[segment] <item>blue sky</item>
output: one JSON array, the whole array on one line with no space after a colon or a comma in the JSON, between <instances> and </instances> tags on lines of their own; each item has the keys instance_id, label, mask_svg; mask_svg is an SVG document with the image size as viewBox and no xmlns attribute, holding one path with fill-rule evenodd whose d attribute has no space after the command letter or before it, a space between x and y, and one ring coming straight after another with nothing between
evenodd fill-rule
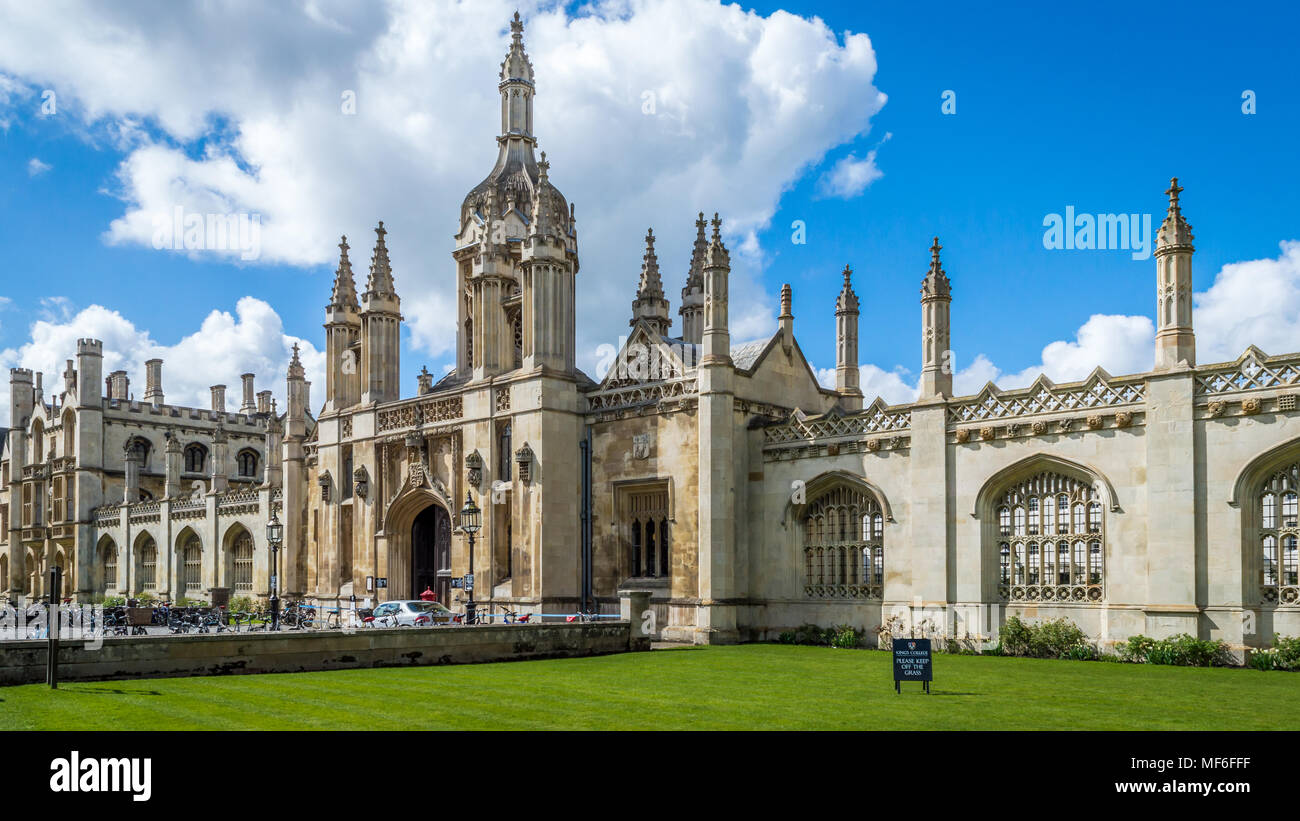
<instances>
[{"instance_id":1,"label":"blue sky","mask_svg":"<svg viewBox=\"0 0 1300 821\"><path fill-rule=\"evenodd\" d=\"M772 71L794 77L848 51L845 31L869 36L877 70L829 76L796 114L810 135L790 138L790 165L754 187L755 170L727 156L732 70L749 70L745 55L711 72L710 56L663 88L698 87L670 142L661 121L590 137L588 148L662 196L647 197L588 172L580 135L603 102L638 88L564 56L563 37L601 37L602 26L657 33L654 3L608 4L593 9L524 5L529 49L538 75L538 134L555 146L551 179L577 203L583 270L579 275L581 364L592 367L595 346L627 322L645 225L653 225L674 317L696 209L737 211L733 248L750 241L742 282L752 303L743 328L756 335L774 329L779 285L793 284L797 338L818 369L833 368L833 304L842 265L851 263L862 302L861 358L893 376L864 381L901 402L919 367L918 287L936 234L954 287L953 342L958 369L970 369L967 386L994 374L1013 384L1029 371L1058 369L1057 379L1078 378L1081 358L1142 370L1143 318L1151 315L1155 263L1121 250L1046 250L1043 219L1072 205L1080 213L1147 213L1158 227L1170 176L1182 179L1184 212L1196 231L1195 286L1210 291L1224 266L1261 261L1215 291L1203 331L1202 362L1240 354L1243 323L1266 328L1255 343L1274 353L1298 349L1295 261L1278 244L1300 238L1295 168L1300 96L1290 39L1299 15L1286 5L1183 4L1171 11L1107 2L1069 8L1044 4L784 3L745 4L754 31L771 30L785 14L822 19L835 40ZM308 32L299 44L233 54L186 9L121 10L110 24L141 35L107 49L82 47L96 33L15 5L4 11L13 39L59 30L57 41L26 52L0 34L0 242L7 251L0 306L0 358L5 366L72 355L49 350L52 340L75 338L95 305L120 314L136 338L177 352L176 378L190 394L251 366L281 394L287 339L303 338L319 349L338 232L349 232L361 288L375 221L385 218L407 319L425 323L403 339L404 389L410 394L422 364L438 374L449 361L445 315L455 203L489 170L495 157L495 70L507 41L506 16L493 6L481 33L483 57L450 57L435 30L420 70L387 75L401 98L455 93L473 115L456 120L462 154L440 153L445 122L410 155L341 125L306 126L285 112L320 89L330 102L351 82L349 62L372 75L388 50L369 49L386 27L355 12L279 12L275 25ZM210 172L209 191L257 212L293 215L269 259L252 262L158 250L110 227L161 189L177 157L190 160L185 191ZM719 181L674 194L670 158L697 150L715 158ZM849 156L861 163L874 151L874 179L859 191L828 192L832 170ZM727 32L737 17L700 1L700 28ZM357 180L336 197L312 195L311 181L335 173ZM177 89L164 84L168 58L198 79ZM301 181L312 207L280 205L281 191ZM126 89L95 79L139 61ZM156 54L146 44L162 34L175 38L180 57ZM1093 341L1078 342L1077 333L1097 314L1129 318L1095 325ZM60 113L42 117L40 92L57 90ZM413 132L425 127L418 99L402 112ZM751 146L762 142L763 117L746 122ZM274 313L236 310L249 296L267 303ZM806 245L789 241L796 219L807 224ZM1051 343L1076 344L1064 357L1043 354ZM555 96L592 107L543 108ZM941 112L944 91L955 92L956 114ZM37 321L50 324L44 345L32 341ZM1241 111L1246 89L1256 94L1256 114ZM316 60L295 62L296 49L323 51ZM232 341L231 323L260 329ZM221 155L233 157L234 170L209 167ZM57 58L85 63L79 69L52 68ZM321 68L335 48L342 68ZM232 315L211 326L213 310ZM1255 276L1271 284L1252 294Z\"/></svg>"}]
</instances>

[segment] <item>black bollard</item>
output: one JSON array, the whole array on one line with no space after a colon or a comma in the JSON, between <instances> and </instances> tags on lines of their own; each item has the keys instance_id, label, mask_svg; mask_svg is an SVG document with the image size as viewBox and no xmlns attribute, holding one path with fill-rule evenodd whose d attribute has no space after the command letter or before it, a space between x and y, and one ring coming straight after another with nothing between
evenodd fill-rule
<instances>
[{"instance_id":1,"label":"black bollard","mask_svg":"<svg viewBox=\"0 0 1300 821\"><path fill-rule=\"evenodd\" d=\"M58 677L58 662L60 617L59 606L61 599L61 567L54 565L49 572L49 608L47 614L47 634L48 638L47 661L47 683L51 689L57 689Z\"/></svg>"}]
</instances>

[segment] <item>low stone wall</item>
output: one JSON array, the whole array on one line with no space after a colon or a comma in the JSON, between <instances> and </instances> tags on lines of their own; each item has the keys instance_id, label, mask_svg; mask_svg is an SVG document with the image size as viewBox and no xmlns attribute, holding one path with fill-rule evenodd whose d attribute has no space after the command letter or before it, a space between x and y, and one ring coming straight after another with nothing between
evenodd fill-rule
<instances>
[{"instance_id":1,"label":"low stone wall","mask_svg":"<svg viewBox=\"0 0 1300 821\"><path fill-rule=\"evenodd\" d=\"M629 620L582 624L528 624L381 629L267 634L261 633L131 637L105 637L99 649L87 649L85 640L61 641L59 653L59 680L68 681L294 672L358 668L395 667L602 655L640 649L648 643L632 639ZM44 639L0 642L0 686L45 682L48 644Z\"/></svg>"}]
</instances>

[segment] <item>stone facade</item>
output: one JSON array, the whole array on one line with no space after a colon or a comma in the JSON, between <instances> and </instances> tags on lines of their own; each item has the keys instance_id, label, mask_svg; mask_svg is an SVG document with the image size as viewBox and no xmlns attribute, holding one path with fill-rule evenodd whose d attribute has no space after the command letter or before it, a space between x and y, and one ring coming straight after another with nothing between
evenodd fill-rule
<instances>
[{"instance_id":1,"label":"stone facade","mask_svg":"<svg viewBox=\"0 0 1300 821\"><path fill-rule=\"evenodd\" d=\"M921 376L918 400L902 406L864 400L858 382L858 302L849 268L832 310L837 328L835 389L820 386L795 337L789 285L782 289L778 330L768 339L733 345L728 326L729 258L718 219L699 214L674 335L653 233L649 233L626 343L598 383L574 367L575 288L580 286L576 213L553 183L533 130L534 77L517 18L500 77L502 124L496 164L460 207L452 256L457 309L457 367L437 382L422 371L412 398L399 393L400 267L391 264L380 223L364 292L358 297L345 238L325 319L327 370L323 410L313 419L301 365L290 365L287 413L257 406L235 415L165 406L100 395L98 342L84 341L58 400L46 402L37 374L11 372L14 427L4 449L6 532L0 563L11 597L40 594L36 570L73 556L76 595L136 590L131 559L118 559L114 586L95 574L108 541L124 556L147 530L173 574L154 588L178 596L186 568L176 552L195 533L203 546L199 589L236 589L231 532L253 538L252 593L264 595L268 577L263 525L274 508L287 526L282 590L326 602L365 597L406 598L430 587L455 608L465 597L450 581L473 571L478 602L529 611L615 610L619 591L647 592L658 636L700 643L769 639L802 623L849 624L871 631L898 617L938 634L989 636L1008 615L1070 618L1102 641L1185 632L1250 647L1300 632L1296 494L1300 476L1300 354L1271 356L1251 347L1235 362L1197 365L1191 309L1192 240L1175 180L1157 242L1157 352L1151 372L1113 377L1099 368L1083 380L953 396L949 309L954 294L935 239L921 287ZM62 474L75 484L75 510L36 522L23 500ZM222 455L197 486L168 460L191 438ZM468 495L484 509L472 566L458 513ZM230 459L245 445L269 461L254 481L239 487ZM133 435L149 440L148 457L133 471L123 449ZM55 455L67 424L77 428L75 456Z\"/></svg>"}]
</instances>

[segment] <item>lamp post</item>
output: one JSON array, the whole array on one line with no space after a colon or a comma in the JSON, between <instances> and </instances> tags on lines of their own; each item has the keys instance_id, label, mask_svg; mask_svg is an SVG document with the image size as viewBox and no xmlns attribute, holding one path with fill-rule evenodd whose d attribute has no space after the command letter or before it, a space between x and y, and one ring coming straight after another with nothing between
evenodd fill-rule
<instances>
[{"instance_id":1,"label":"lamp post","mask_svg":"<svg viewBox=\"0 0 1300 821\"><path fill-rule=\"evenodd\" d=\"M273 510L271 519L267 524L266 534L271 554L271 595L270 599L271 611L271 631L278 631L279 627L278 567L278 554L283 536L283 526L278 519L278 514Z\"/></svg>"},{"instance_id":2,"label":"lamp post","mask_svg":"<svg viewBox=\"0 0 1300 821\"><path fill-rule=\"evenodd\" d=\"M474 549L475 535L481 528L481 510L475 503L467 490L466 502L461 512L461 529L468 535L469 543L469 569L466 588L468 595L465 621L467 625L476 623L475 604L473 595L474 577Z\"/></svg>"}]
</instances>

